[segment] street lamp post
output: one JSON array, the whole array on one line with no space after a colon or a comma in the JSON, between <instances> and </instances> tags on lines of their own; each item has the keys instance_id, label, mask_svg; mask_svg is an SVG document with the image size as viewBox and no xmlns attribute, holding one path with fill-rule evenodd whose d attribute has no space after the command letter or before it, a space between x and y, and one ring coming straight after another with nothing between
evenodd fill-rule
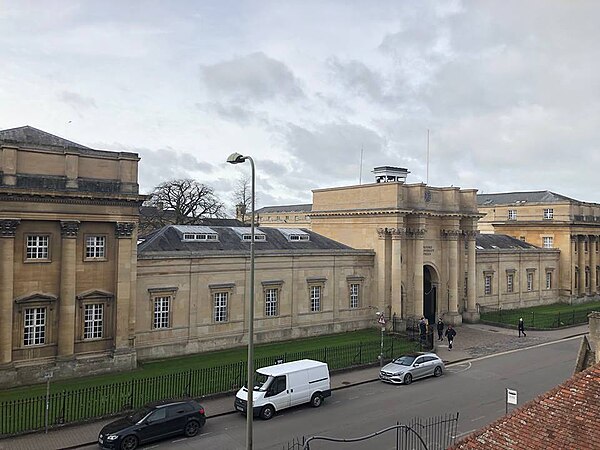
<instances>
[{"instance_id":1,"label":"street lamp post","mask_svg":"<svg viewBox=\"0 0 600 450\"><path fill-rule=\"evenodd\" d=\"M251 230L250 253L250 290L248 320L248 347L247 378L247 390L248 394L247 398L246 419L246 449L251 450L253 447L253 405L254 347L254 255L255 229L255 167L253 159L249 156L244 156L238 153L233 153L227 158L227 162L234 164L242 163L249 159L251 166Z\"/></svg>"}]
</instances>

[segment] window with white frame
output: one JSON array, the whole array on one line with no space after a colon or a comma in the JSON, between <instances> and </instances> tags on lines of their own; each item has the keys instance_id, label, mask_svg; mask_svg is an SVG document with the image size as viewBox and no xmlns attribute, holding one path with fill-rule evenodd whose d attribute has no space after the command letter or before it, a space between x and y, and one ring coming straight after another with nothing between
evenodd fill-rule
<instances>
[{"instance_id":1,"label":"window with white frame","mask_svg":"<svg viewBox=\"0 0 600 450\"><path fill-rule=\"evenodd\" d=\"M103 337L104 309L104 304L84 304L84 328L83 339L99 339Z\"/></svg>"},{"instance_id":2,"label":"window with white frame","mask_svg":"<svg viewBox=\"0 0 600 450\"><path fill-rule=\"evenodd\" d=\"M228 322L228 310L229 296L229 292L213 292L213 317L215 322Z\"/></svg>"},{"instance_id":3,"label":"window with white frame","mask_svg":"<svg viewBox=\"0 0 600 450\"><path fill-rule=\"evenodd\" d=\"M545 208L543 212L543 218L546 219L553 219L553 216L554 212L553 208Z\"/></svg>"},{"instance_id":4,"label":"window with white frame","mask_svg":"<svg viewBox=\"0 0 600 450\"><path fill-rule=\"evenodd\" d=\"M313 312L319 312L321 309L321 286L310 286L310 311Z\"/></svg>"},{"instance_id":5,"label":"window with white frame","mask_svg":"<svg viewBox=\"0 0 600 450\"><path fill-rule=\"evenodd\" d=\"M86 236L85 259L104 259L106 256L106 236Z\"/></svg>"},{"instance_id":6,"label":"window with white frame","mask_svg":"<svg viewBox=\"0 0 600 450\"><path fill-rule=\"evenodd\" d=\"M553 237L549 236L544 236L543 239L543 248L553 248Z\"/></svg>"},{"instance_id":7,"label":"window with white frame","mask_svg":"<svg viewBox=\"0 0 600 450\"><path fill-rule=\"evenodd\" d=\"M546 274L546 289L548 290L552 289L552 273L551 271L547 271Z\"/></svg>"},{"instance_id":8,"label":"window with white frame","mask_svg":"<svg viewBox=\"0 0 600 450\"><path fill-rule=\"evenodd\" d=\"M40 345L45 343L46 331L46 307L38 307L36 308L26 308L24 311L24 336L23 343L25 346Z\"/></svg>"},{"instance_id":9,"label":"window with white frame","mask_svg":"<svg viewBox=\"0 0 600 450\"><path fill-rule=\"evenodd\" d=\"M514 273L507 273L507 292L510 293L514 292Z\"/></svg>"},{"instance_id":10,"label":"window with white frame","mask_svg":"<svg viewBox=\"0 0 600 450\"><path fill-rule=\"evenodd\" d=\"M532 272L527 272L527 291L533 291L534 285L534 273Z\"/></svg>"},{"instance_id":11,"label":"window with white frame","mask_svg":"<svg viewBox=\"0 0 600 450\"><path fill-rule=\"evenodd\" d=\"M511 209L509 209L508 212L508 220L516 220L517 218L517 210Z\"/></svg>"},{"instance_id":12,"label":"window with white frame","mask_svg":"<svg viewBox=\"0 0 600 450\"><path fill-rule=\"evenodd\" d=\"M350 292L350 301L349 305L351 309L355 309L359 307L359 302L360 284L356 283L351 283L349 288Z\"/></svg>"},{"instance_id":13,"label":"window with white frame","mask_svg":"<svg viewBox=\"0 0 600 450\"><path fill-rule=\"evenodd\" d=\"M49 235L28 235L26 241L26 259L30 260L37 259L49 259Z\"/></svg>"},{"instance_id":14,"label":"window with white frame","mask_svg":"<svg viewBox=\"0 0 600 450\"><path fill-rule=\"evenodd\" d=\"M265 315L269 317L276 316L278 315L278 295L279 291L278 288L266 288L264 293L265 297Z\"/></svg>"},{"instance_id":15,"label":"window with white frame","mask_svg":"<svg viewBox=\"0 0 600 450\"><path fill-rule=\"evenodd\" d=\"M492 275L490 274L485 274L484 277L484 294L487 295L491 295L492 293Z\"/></svg>"},{"instance_id":16,"label":"window with white frame","mask_svg":"<svg viewBox=\"0 0 600 450\"><path fill-rule=\"evenodd\" d=\"M154 306L153 323L153 329L161 329L170 328L171 324L171 296L158 296L153 299Z\"/></svg>"}]
</instances>

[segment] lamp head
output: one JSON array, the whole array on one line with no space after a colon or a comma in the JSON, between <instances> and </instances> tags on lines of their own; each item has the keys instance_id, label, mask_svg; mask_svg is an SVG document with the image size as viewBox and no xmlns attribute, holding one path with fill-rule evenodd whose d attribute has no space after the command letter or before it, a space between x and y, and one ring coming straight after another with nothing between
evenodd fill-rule
<instances>
[{"instance_id":1,"label":"lamp head","mask_svg":"<svg viewBox=\"0 0 600 450\"><path fill-rule=\"evenodd\" d=\"M381 313L382 312L378 311L376 313L377 316L381 315Z\"/></svg>"},{"instance_id":2,"label":"lamp head","mask_svg":"<svg viewBox=\"0 0 600 450\"><path fill-rule=\"evenodd\" d=\"M236 152L234 153L233 153L227 158L227 162L232 164L236 164L245 162L246 158L246 157Z\"/></svg>"}]
</instances>

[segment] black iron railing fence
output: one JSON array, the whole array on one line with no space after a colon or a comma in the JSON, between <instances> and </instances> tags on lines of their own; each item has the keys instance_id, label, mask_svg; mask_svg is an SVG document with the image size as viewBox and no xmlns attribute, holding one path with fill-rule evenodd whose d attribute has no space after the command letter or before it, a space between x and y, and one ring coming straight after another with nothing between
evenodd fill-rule
<instances>
[{"instance_id":1,"label":"black iron railing fence","mask_svg":"<svg viewBox=\"0 0 600 450\"><path fill-rule=\"evenodd\" d=\"M235 363L206 368L192 369L185 371L74 390L66 390L45 395L10 401L0 402L0 436L10 435L44 429L46 425L46 402L48 402L48 428L65 424L114 415L138 408L148 403L166 399L195 398L232 391L240 388L246 380L247 365L244 360ZM307 358L327 362L331 371L378 362L381 349L381 340L374 340L355 344L322 348L314 350L289 353L256 359L254 367L261 367L277 363ZM412 350L411 344L385 335L383 352L384 360L390 359L398 353Z\"/></svg>"},{"instance_id":2,"label":"black iron railing fence","mask_svg":"<svg viewBox=\"0 0 600 450\"><path fill-rule=\"evenodd\" d=\"M588 323L588 315L597 308L593 308L582 310L576 310L557 312L553 313L547 312L539 312L515 309L513 310L503 309L496 307L480 306L480 318L482 322L499 324L517 326L519 318L523 318L526 328L551 329Z\"/></svg>"}]
</instances>

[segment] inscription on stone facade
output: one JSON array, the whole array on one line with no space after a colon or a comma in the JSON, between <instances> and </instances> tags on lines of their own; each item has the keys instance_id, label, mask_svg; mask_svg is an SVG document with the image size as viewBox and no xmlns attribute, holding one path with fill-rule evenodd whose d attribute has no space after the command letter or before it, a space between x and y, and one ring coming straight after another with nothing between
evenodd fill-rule
<instances>
[{"instance_id":1,"label":"inscription on stone facade","mask_svg":"<svg viewBox=\"0 0 600 450\"><path fill-rule=\"evenodd\" d=\"M434 253L434 249L432 245L424 245L423 248L423 255L426 256L430 256Z\"/></svg>"}]
</instances>

